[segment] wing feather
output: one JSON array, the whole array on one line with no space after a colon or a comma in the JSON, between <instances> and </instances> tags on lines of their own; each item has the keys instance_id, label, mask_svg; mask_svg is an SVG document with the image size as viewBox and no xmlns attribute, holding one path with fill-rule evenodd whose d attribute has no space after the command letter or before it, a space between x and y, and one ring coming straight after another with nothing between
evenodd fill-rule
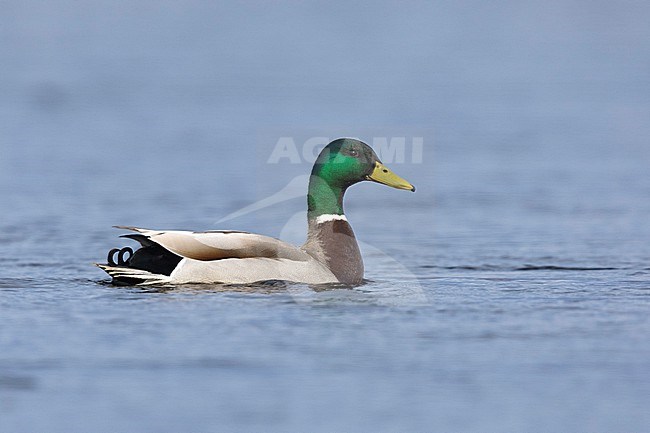
<instances>
[{"instance_id":1,"label":"wing feather","mask_svg":"<svg viewBox=\"0 0 650 433\"><path fill-rule=\"evenodd\" d=\"M230 231L219 231L197 232L171 230L167 231L160 231L121 226L119 228L135 231L147 239L180 256L196 260L205 261L217 260L229 258L262 258L285 259L300 261L306 261L310 259L309 255L295 246L271 237L246 232Z\"/></svg>"}]
</instances>

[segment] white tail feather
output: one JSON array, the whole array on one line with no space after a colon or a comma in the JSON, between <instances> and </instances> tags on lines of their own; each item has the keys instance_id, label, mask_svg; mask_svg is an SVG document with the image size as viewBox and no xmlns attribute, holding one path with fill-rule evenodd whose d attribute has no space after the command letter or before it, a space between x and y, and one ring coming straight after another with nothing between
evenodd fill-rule
<instances>
[{"instance_id":1,"label":"white tail feather","mask_svg":"<svg viewBox=\"0 0 650 433\"><path fill-rule=\"evenodd\" d=\"M129 278L143 280L140 284L146 285L147 284L156 284L167 283L171 281L169 276L158 274L154 274L148 271L133 268L114 266L99 264L95 264L100 268L110 275L113 279L118 280L122 278Z\"/></svg>"}]
</instances>

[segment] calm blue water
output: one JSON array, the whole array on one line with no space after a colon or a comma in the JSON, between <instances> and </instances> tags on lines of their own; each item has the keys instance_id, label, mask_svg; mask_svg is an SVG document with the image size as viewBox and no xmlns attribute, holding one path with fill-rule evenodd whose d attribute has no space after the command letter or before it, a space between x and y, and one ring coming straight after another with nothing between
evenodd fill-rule
<instances>
[{"instance_id":1,"label":"calm blue water","mask_svg":"<svg viewBox=\"0 0 650 433\"><path fill-rule=\"evenodd\" d=\"M644 2L475 2L397 5L390 3L220 6L206 2L58 2L4 1L0 15L0 198L0 432L64 432L293 431L638 432L650 430L650 121L650 7ZM311 168L302 152L311 137L357 136L366 140L405 137L404 158L387 153L383 160L418 187L416 195L371 184L356 185L347 196L347 213L364 250L368 283L354 290L275 284L241 287L115 288L92 262L103 261L108 249L127 244L110 225L127 224L156 228L243 229L301 242L305 229L301 177ZM282 190L297 178L274 205L218 223L223 218ZM299 160L268 161L282 136L294 141ZM423 139L422 159L412 158L413 142Z\"/></svg>"}]
</instances>

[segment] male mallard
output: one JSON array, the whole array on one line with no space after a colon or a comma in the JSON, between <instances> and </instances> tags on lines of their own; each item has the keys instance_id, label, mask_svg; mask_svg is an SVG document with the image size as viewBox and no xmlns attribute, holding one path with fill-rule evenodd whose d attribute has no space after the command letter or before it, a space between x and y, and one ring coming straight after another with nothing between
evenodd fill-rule
<instances>
[{"instance_id":1,"label":"male mallard","mask_svg":"<svg viewBox=\"0 0 650 433\"><path fill-rule=\"evenodd\" d=\"M312 169L308 193L308 234L306 243L300 248L274 238L240 231L161 231L119 226L137 233L122 236L138 241L142 247L134 252L129 248L110 250L107 264L97 264L112 277L114 283L141 284L174 283L217 283L242 284L270 280L283 280L311 284L330 283L361 284L365 269L353 231L344 214L343 197L347 188L361 181L370 180L399 189L416 191L412 185L392 172L381 163L372 148L360 141L346 138L336 140L327 145L319 155Z\"/></svg>"}]
</instances>

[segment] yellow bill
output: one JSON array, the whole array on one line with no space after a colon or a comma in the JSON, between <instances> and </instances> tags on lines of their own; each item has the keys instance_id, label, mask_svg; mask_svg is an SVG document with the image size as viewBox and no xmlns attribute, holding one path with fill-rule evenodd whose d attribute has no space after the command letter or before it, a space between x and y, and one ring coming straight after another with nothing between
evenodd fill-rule
<instances>
[{"instance_id":1,"label":"yellow bill","mask_svg":"<svg viewBox=\"0 0 650 433\"><path fill-rule=\"evenodd\" d=\"M375 162L375 166L371 174L366 177L370 180L395 188L399 189L408 190L415 192L415 187L407 181L394 173L380 162Z\"/></svg>"}]
</instances>

